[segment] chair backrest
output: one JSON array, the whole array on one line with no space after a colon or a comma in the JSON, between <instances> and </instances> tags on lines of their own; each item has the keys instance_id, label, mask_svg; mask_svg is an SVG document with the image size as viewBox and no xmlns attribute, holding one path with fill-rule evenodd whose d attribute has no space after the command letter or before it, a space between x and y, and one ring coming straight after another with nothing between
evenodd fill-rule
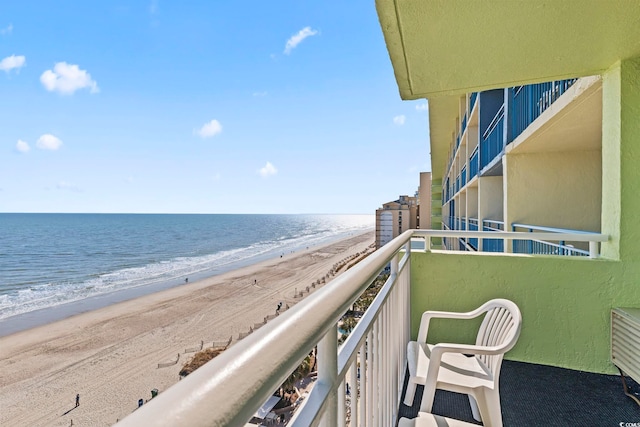
<instances>
[{"instance_id":1,"label":"chair backrest","mask_svg":"<svg viewBox=\"0 0 640 427\"><path fill-rule=\"evenodd\" d=\"M522 318L520 311L517 305L511 301L504 299L496 299L488 301L480 308L487 311L480 327L476 341L476 345L496 347L501 347L500 353L492 355L478 355L479 360L483 362L493 375L495 380L498 378L504 353L510 350L516 344L521 330Z\"/></svg>"}]
</instances>

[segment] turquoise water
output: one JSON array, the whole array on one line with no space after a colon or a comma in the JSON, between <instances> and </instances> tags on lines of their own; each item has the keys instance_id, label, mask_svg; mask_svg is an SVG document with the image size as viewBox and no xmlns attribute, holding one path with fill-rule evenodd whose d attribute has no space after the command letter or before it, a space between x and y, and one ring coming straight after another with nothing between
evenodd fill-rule
<instances>
[{"instance_id":1,"label":"turquoise water","mask_svg":"<svg viewBox=\"0 0 640 427\"><path fill-rule=\"evenodd\" d=\"M132 291L144 289L145 293L185 283L186 278L193 281L266 259L375 229L374 215L157 215L135 214L0 214L0 320L126 290Z\"/></svg>"}]
</instances>

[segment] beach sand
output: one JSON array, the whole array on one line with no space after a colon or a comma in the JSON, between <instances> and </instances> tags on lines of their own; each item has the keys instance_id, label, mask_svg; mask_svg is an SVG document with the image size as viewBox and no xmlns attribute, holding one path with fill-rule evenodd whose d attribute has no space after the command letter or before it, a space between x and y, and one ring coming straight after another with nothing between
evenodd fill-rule
<instances>
[{"instance_id":1,"label":"beach sand","mask_svg":"<svg viewBox=\"0 0 640 427\"><path fill-rule=\"evenodd\" d=\"M70 426L73 419L73 426L109 426L135 410L139 399L151 399L151 389L158 389L161 393L179 380L178 372L193 353L185 353L185 349L198 346L204 340L204 347L211 346L213 341L227 341L231 335L234 341L254 323L261 323L265 316L274 314L278 303L292 306L303 298L294 298L294 289L300 291L326 275L334 265L350 255L364 251L374 242L374 234L369 232L326 245L290 254L206 279L71 317L60 321L0 338L0 426ZM158 363L175 361L179 354L178 364L158 369ZM80 406L75 407L75 395L80 394Z\"/></svg>"}]
</instances>

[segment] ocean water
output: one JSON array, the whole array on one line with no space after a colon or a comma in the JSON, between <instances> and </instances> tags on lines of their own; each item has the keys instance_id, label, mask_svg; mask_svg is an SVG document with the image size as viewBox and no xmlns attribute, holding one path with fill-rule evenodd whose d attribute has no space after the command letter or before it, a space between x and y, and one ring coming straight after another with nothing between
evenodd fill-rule
<instances>
[{"instance_id":1,"label":"ocean water","mask_svg":"<svg viewBox=\"0 0 640 427\"><path fill-rule=\"evenodd\" d=\"M223 215L117 214L0 214L0 321L19 315L49 309L118 292L142 290L146 293L185 283L186 278L192 281L302 249L375 229L374 215Z\"/></svg>"}]
</instances>

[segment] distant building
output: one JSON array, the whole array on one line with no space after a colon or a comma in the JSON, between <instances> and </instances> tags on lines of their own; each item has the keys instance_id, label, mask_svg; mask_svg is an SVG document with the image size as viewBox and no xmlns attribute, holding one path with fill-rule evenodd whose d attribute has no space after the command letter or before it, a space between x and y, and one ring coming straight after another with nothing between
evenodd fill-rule
<instances>
[{"instance_id":1,"label":"distant building","mask_svg":"<svg viewBox=\"0 0 640 427\"><path fill-rule=\"evenodd\" d=\"M381 208L376 210L376 248L379 248L408 229L417 228L417 216L418 211L417 202L417 197L402 195L398 200L385 203Z\"/></svg>"},{"instance_id":2,"label":"distant building","mask_svg":"<svg viewBox=\"0 0 640 427\"><path fill-rule=\"evenodd\" d=\"M441 213L441 200L437 198L436 203L432 203L432 181L431 172L420 172L420 183L418 189L417 205L418 209L416 228L425 229L429 229L433 228L440 229ZM432 204L436 206L436 208L432 208Z\"/></svg>"}]
</instances>

